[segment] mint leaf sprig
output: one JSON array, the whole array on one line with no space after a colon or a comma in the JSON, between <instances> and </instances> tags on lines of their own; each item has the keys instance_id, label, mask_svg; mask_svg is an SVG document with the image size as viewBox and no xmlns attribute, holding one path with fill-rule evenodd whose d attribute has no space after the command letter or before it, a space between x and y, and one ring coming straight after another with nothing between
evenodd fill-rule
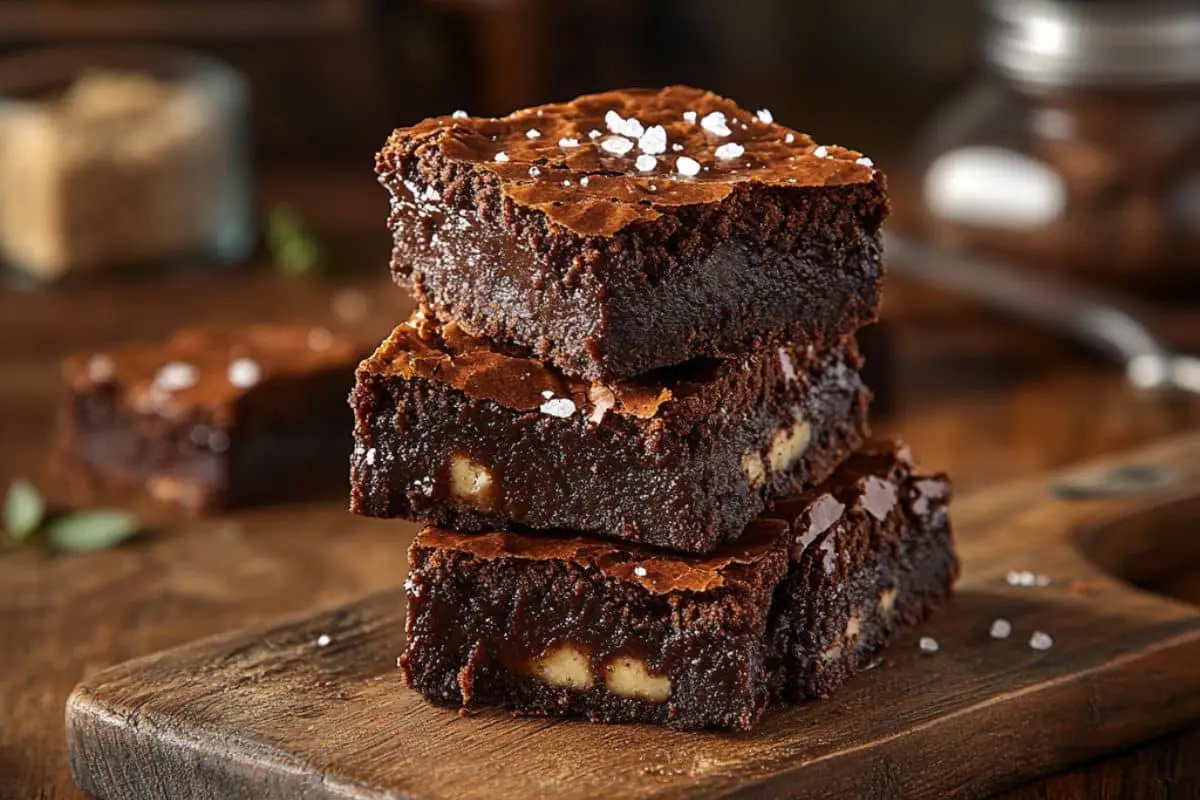
<instances>
[{"instance_id":1,"label":"mint leaf sprig","mask_svg":"<svg viewBox=\"0 0 1200 800\"><path fill-rule=\"evenodd\" d=\"M45 518L45 503L35 486L26 479L18 479L10 485L3 510L4 527L10 538L16 541L21 541L34 534Z\"/></svg>"},{"instance_id":2,"label":"mint leaf sprig","mask_svg":"<svg viewBox=\"0 0 1200 800\"><path fill-rule=\"evenodd\" d=\"M58 517L47 517L45 501L34 485L27 479L18 479L11 484L6 496L3 511L4 528L9 538L18 543L29 541L39 534L57 551L67 553L87 553L111 548L133 537L141 528L136 517L128 512L110 509L89 509L74 511Z\"/></svg>"}]
</instances>

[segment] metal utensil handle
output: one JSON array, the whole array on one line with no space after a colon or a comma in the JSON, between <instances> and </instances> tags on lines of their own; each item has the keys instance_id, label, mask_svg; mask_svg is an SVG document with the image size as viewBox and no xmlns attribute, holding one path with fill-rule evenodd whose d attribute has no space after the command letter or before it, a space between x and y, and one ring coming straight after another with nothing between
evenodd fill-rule
<instances>
[{"instance_id":1,"label":"metal utensil handle","mask_svg":"<svg viewBox=\"0 0 1200 800\"><path fill-rule=\"evenodd\" d=\"M925 282L964 294L1018 318L1067 335L1121 361L1127 368L1138 359L1170 360L1171 353L1144 323L1129 311L1072 286L994 261L960 255L954 252L917 243L890 232L884 232L885 261L896 270Z\"/></svg>"}]
</instances>

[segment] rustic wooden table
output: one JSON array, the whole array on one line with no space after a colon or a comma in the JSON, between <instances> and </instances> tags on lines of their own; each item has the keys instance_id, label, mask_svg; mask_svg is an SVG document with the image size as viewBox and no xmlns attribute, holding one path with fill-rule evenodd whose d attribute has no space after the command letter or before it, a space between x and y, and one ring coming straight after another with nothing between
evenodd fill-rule
<instances>
[{"instance_id":1,"label":"rustic wooden table","mask_svg":"<svg viewBox=\"0 0 1200 800\"><path fill-rule=\"evenodd\" d=\"M274 524L270 509L216 519L183 537L163 528L116 550L88 556L57 556L34 547L0 552L0 799L80 797L68 770L63 723L63 701L78 679L110 664L263 619L334 603L402 581L408 524L382 522L346 537L327 527L309 530ZM1113 370L1066 345L947 298L894 281L889 296L893 349L891 408L875 427L904 435L927 466L950 470L963 491L1200 427L1200 399L1151 397L1131 392ZM229 324L258 320L304 320L350 331L376 341L408 312L408 301L386 278L387 236L380 232L383 202L369 179L336 175L287 177L266 184L264 200L285 198L306 209L335 252L336 275L318 281L283 278L264 265L220 274L181 273L149 281L31 293L0 288L0 486L21 475L38 475L51 441L58 390L57 359L75 347L162 334L177 326L199 322ZM1200 797L1200 726L1010 792L1008 798ZM1174 323L1179 334L1200 333L1195 317Z\"/></svg>"}]
</instances>

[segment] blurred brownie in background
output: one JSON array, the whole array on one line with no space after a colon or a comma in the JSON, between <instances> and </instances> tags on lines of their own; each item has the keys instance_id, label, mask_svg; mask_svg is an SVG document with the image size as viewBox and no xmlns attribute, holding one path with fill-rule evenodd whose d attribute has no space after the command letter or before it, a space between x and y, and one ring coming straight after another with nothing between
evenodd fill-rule
<instances>
[{"instance_id":1,"label":"blurred brownie in background","mask_svg":"<svg viewBox=\"0 0 1200 800\"><path fill-rule=\"evenodd\" d=\"M344 402L360 352L350 340L320 327L256 325L229 332L203 329L179 331L163 343L124 345L74 354L63 362L68 395L64 410L58 464L68 477L83 478L92 488L142 492L157 501L179 505L193 512L299 497L306 491L342 481L350 447L351 418Z\"/></svg>"}]
</instances>

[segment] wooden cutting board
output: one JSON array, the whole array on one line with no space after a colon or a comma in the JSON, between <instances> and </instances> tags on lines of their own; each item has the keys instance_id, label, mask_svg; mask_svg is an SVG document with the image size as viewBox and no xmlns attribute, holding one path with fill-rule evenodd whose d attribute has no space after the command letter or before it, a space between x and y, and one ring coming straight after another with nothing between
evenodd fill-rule
<instances>
[{"instance_id":1,"label":"wooden cutting board","mask_svg":"<svg viewBox=\"0 0 1200 800\"><path fill-rule=\"evenodd\" d=\"M496 710L465 717L427 704L404 686L394 663L403 646L404 596L399 589L310 615L219 636L110 668L79 684L67 704L67 731L73 770L82 789L107 800L143 798L407 798L829 797L972 796L995 791L1200 719L1200 609L1112 577L1111 570L1140 585L1185 593L1200 585L1200 434L1126 456L960 498L952 508L965 568L957 599L931 622L897 641L878 667L856 678L832 699L770 712L752 734L683 733L643 726L603 726L573 721L512 718ZM1013 569L1049 575L1048 587L1011 586L1005 576ZM996 618L1010 620L1014 633L1002 641L988 635ZM1049 633L1054 645L1044 652L1029 647L1034 630ZM921 654L917 637L932 636L941 646L936 654Z\"/></svg>"}]
</instances>

